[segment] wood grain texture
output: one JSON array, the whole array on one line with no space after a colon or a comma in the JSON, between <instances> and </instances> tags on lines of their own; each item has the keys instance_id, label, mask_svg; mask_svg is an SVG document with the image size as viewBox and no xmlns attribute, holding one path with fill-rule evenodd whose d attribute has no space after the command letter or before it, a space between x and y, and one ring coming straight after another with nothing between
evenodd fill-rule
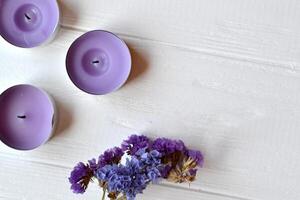
<instances>
[{"instance_id":1,"label":"wood grain texture","mask_svg":"<svg viewBox=\"0 0 300 200\"><path fill-rule=\"evenodd\" d=\"M76 199L80 200L93 199L100 199L101 195L96 184L91 184L87 193L83 195L74 196L71 192L67 192L69 188L69 184L67 181L67 175L71 169L37 162L18 160L16 162L16 158L1 157L1 161L6 163L6 173L1 174L1 179L6 179L6 185L0 185L0 200L13 200L50 199ZM189 191L179 188L174 188L167 186L156 186L154 185L149 187L145 193L138 199L153 200L171 199L178 200L182 199L184 193L186 199L196 199L203 200L201 199L214 200L234 200L233 198L224 196L218 196L208 193L201 193L194 191ZM14 173L22 171L19 175L19 178L14 177ZM7 185L12 185L15 187L4 187Z\"/></svg>"},{"instance_id":2,"label":"wood grain texture","mask_svg":"<svg viewBox=\"0 0 300 200\"><path fill-rule=\"evenodd\" d=\"M143 133L151 137L163 136L183 139L190 147L203 150L206 160L204 168L200 171L198 180L191 185L176 185L164 182L161 186L152 186L141 199L154 199L261 200L300 199L298 185L300 177L300 134L300 80L299 55L300 51L299 24L299 0L247 0L243 1L233 0L192 0L183 1L177 0L153 1L137 0L108 1L98 0L83 1L75 0L62 0L61 4L63 13L62 28L54 41L50 45L28 50L15 48L0 39L0 92L13 84L28 83L44 88L55 98L59 112L59 121L57 133L47 144L36 150L28 152L13 151L0 143L0 199L99 199L100 195L95 185L91 187L87 195L76 197L69 190L67 179L70 170L76 162L94 157L107 148L121 143L122 139L133 133ZM130 47L133 57L133 70L127 84L118 91L105 96L92 96L81 92L70 81L66 73L64 62L67 49L75 38L91 29L105 29L118 33Z\"/></svg>"},{"instance_id":3,"label":"wood grain texture","mask_svg":"<svg viewBox=\"0 0 300 200\"><path fill-rule=\"evenodd\" d=\"M66 8L64 15L63 25L69 27L87 30L94 29L108 29L121 34L148 40L194 51L198 51L209 54L250 61L252 62L265 64L265 67L271 70L295 73L299 72L299 44L300 40L299 15L300 2L297 0L248 0L244 1L236 0L190 0L183 1L179 0L170 1L151 0L153 1L142 0L138 1L126 0L122 1L112 0L108 3L104 0L90 0L89 3L79 3L73 0L66 0L61 1L62 7Z\"/></svg>"}]
</instances>

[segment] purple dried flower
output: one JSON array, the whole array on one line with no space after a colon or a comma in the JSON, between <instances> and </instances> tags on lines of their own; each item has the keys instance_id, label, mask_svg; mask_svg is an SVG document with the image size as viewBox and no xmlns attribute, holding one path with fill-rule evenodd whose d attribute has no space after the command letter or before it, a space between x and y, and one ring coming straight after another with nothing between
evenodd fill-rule
<instances>
[{"instance_id":1,"label":"purple dried flower","mask_svg":"<svg viewBox=\"0 0 300 200\"><path fill-rule=\"evenodd\" d=\"M161 178L161 173L159 169L160 168L154 167L149 167L149 169L148 167L146 171L147 173L148 179L152 181L154 183L156 183L159 178Z\"/></svg>"},{"instance_id":2,"label":"purple dried flower","mask_svg":"<svg viewBox=\"0 0 300 200\"><path fill-rule=\"evenodd\" d=\"M167 178L169 174L172 169L172 166L168 164L164 166L164 167L161 171L161 175L163 178Z\"/></svg>"},{"instance_id":3,"label":"purple dried flower","mask_svg":"<svg viewBox=\"0 0 300 200\"><path fill-rule=\"evenodd\" d=\"M164 169L164 165L162 164L161 163L161 155L158 151L154 150L151 151L142 153L139 157L141 165L144 168L149 179L151 181L155 183L158 179L162 177L161 175L161 171Z\"/></svg>"},{"instance_id":4,"label":"purple dried flower","mask_svg":"<svg viewBox=\"0 0 300 200\"><path fill-rule=\"evenodd\" d=\"M162 154L163 156L171 154L177 151L182 152L186 151L186 148L184 144L181 140L173 140L165 138L158 138L153 142L152 149L156 150Z\"/></svg>"},{"instance_id":5,"label":"purple dried flower","mask_svg":"<svg viewBox=\"0 0 300 200\"><path fill-rule=\"evenodd\" d=\"M84 193L86 190L91 179L93 175L93 171L90 167L89 165L85 165L85 164L81 162L76 165L71 173L69 179L70 184L71 182L71 191L72 189L74 193Z\"/></svg>"},{"instance_id":6,"label":"purple dried flower","mask_svg":"<svg viewBox=\"0 0 300 200\"><path fill-rule=\"evenodd\" d=\"M123 150L122 149L118 147L114 147L114 148L106 150L103 154L99 156L99 160L98 162L99 168L104 167L106 165L118 164L119 163L121 159L124 154Z\"/></svg>"},{"instance_id":7,"label":"purple dried flower","mask_svg":"<svg viewBox=\"0 0 300 200\"><path fill-rule=\"evenodd\" d=\"M92 171L95 172L99 167L95 158L94 158L90 160L89 159L88 164L89 166Z\"/></svg>"},{"instance_id":8,"label":"purple dried flower","mask_svg":"<svg viewBox=\"0 0 300 200\"><path fill-rule=\"evenodd\" d=\"M191 176L196 176L198 169L194 168L192 169L191 169L188 171Z\"/></svg>"},{"instance_id":9,"label":"purple dried flower","mask_svg":"<svg viewBox=\"0 0 300 200\"><path fill-rule=\"evenodd\" d=\"M105 182L109 181L109 180L116 172L118 168L118 165L114 164L115 165L107 165L97 170L96 175L97 178L102 181Z\"/></svg>"},{"instance_id":10,"label":"purple dried flower","mask_svg":"<svg viewBox=\"0 0 300 200\"><path fill-rule=\"evenodd\" d=\"M150 142L149 138L143 135L132 135L126 140L124 140L121 146L122 146L122 150L127 152L127 154L131 155L135 155L138 150L143 149L148 149L150 146Z\"/></svg>"},{"instance_id":11,"label":"purple dried flower","mask_svg":"<svg viewBox=\"0 0 300 200\"><path fill-rule=\"evenodd\" d=\"M141 164L142 162L144 166L152 167L156 167L161 164L161 155L158 151L154 150L153 150L149 152L144 152L140 157Z\"/></svg>"},{"instance_id":12,"label":"purple dried flower","mask_svg":"<svg viewBox=\"0 0 300 200\"><path fill-rule=\"evenodd\" d=\"M201 167L203 166L204 159L203 155L200 151L194 150L188 150L187 155L188 156L192 159L193 159L196 164Z\"/></svg>"},{"instance_id":13,"label":"purple dried flower","mask_svg":"<svg viewBox=\"0 0 300 200\"><path fill-rule=\"evenodd\" d=\"M115 165L107 165L99 169L96 173L96 177L101 181L106 183L108 188L107 188L110 193L113 192L117 193L119 192L124 194L127 199L134 199L137 194L142 192L150 182L156 182L161 176L159 168L161 166L160 159L160 153L156 151L146 152L142 153L140 150L141 155L139 157L133 156L129 159L127 159L126 165L118 164L120 165L113 164Z\"/></svg>"},{"instance_id":14,"label":"purple dried flower","mask_svg":"<svg viewBox=\"0 0 300 200\"><path fill-rule=\"evenodd\" d=\"M71 188L74 193L85 193L89 183L93 177L97 178L101 187L109 192L108 197L112 199L116 199L121 195L128 200L134 200L137 194L142 193L148 184L157 182L162 177L168 180L176 183L191 182L195 180L198 166L202 166L204 158L201 152L196 150L188 150L181 140L173 140L165 138L158 138L152 144L146 136L132 135L122 143L122 148L116 147L106 150L103 154L99 156L98 162L94 159L89 160L87 164L81 162L76 165L71 173L69 180L71 184ZM125 164L121 164L120 162L125 151L130 157Z\"/></svg>"},{"instance_id":15,"label":"purple dried flower","mask_svg":"<svg viewBox=\"0 0 300 200\"><path fill-rule=\"evenodd\" d=\"M149 182L144 170L140 165L140 161L134 157L131 160L127 159L126 165L118 164L120 165L108 165L98 170L96 175L99 180L107 183L108 188L107 188L109 192L119 192L125 194L127 199L134 199L137 194L142 192L146 187Z\"/></svg>"},{"instance_id":16,"label":"purple dried flower","mask_svg":"<svg viewBox=\"0 0 300 200\"><path fill-rule=\"evenodd\" d=\"M137 194L142 192L146 187L149 183L149 180L146 174L145 173L144 169L141 165L140 161L137 159L133 157L130 161L129 158L126 163L125 167L127 171L127 175L130 177L131 181L129 187L125 187L123 192L126 194L127 199L134 199Z\"/></svg>"}]
</instances>

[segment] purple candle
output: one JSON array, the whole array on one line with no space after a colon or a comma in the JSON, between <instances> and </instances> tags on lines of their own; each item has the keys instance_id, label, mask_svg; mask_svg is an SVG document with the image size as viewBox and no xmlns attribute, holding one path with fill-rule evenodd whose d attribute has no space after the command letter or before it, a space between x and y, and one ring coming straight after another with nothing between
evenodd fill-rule
<instances>
[{"instance_id":1,"label":"purple candle","mask_svg":"<svg viewBox=\"0 0 300 200\"><path fill-rule=\"evenodd\" d=\"M58 4L56 0L0 0L0 33L3 38L10 43L16 46L24 48L29 48L38 46L48 41L53 38L58 27L59 21L59 9Z\"/></svg>"},{"instance_id":2,"label":"purple candle","mask_svg":"<svg viewBox=\"0 0 300 200\"><path fill-rule=\"evenodd\" d=\"M112 33L106 31L96 30L84 34L74 41L69 50L66 59L66 67L70 78L75 85L80 89L88 93L98 95L103 95L114 91L121 87L126 81L130 73L131 67L131 57L130 52L124 41Z\"/></svg>"},{"instance_id":3,"label":"purple candle","mask_svg":"<svg viewBox=\"0 0 300 200\"><path fill-rule=\"evenodd\" d=\"M18 85L10 88L3 92L0 96L0 140L8 146L20 150L30 150L36 148L46 142L51 136L54 130L55 112L54 105L47 93L40 89L30 85Z\"/></svg>"}]
</instances>

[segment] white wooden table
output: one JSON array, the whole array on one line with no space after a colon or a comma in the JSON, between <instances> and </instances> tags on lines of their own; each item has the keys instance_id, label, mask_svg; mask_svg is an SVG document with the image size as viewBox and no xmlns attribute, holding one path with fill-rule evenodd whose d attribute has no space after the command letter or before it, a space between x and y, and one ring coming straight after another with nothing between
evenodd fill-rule
<instances>
[{"instance_id":1,"label":"white wooden table","mask_svg":"<svg viewBox=\"0 0 300 200\"><path fill-rule=\"evenodd\" d=\"M33 49L21 49L11 46L0 38L0 92L15 84L28 83L44 88L54 97L57 103L60 117L57 133L49 142L40 148L29 152L15 151L0 143L0 199L7 200L91 200L100 199L101 193L95 185L91 186L86 194L77 196L70 191L67 178L71 169L77 162L96 157L108 147L119 145L124 138L133 133L142 133L152 137L162 136L183 139L188 146L203 150L206 160L204 168L200 171L198 180L190 185L176 185L164 182L160 185L152 186L137 199L156 200L170 199L175 200L190 199L211 200L300 200L300 19L300 0L117 0L61 0L62 16L62 28L54 41L46 46ZM105 29L117 34L127 42L133 54L133 70L127 84L116 92L105 96L94 96L83 93L72 84L67 75L65 68L65 55L72 41L85 32L94 29Z\"/></svg>"}]
</instances>

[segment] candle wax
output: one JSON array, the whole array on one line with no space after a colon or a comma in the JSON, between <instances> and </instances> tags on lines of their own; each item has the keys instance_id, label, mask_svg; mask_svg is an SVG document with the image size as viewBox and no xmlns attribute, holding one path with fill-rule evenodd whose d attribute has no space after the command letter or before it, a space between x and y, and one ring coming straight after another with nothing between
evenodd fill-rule
<instances>
[{"instance_id":1,"label":"candle wax","mask_svg":"<svg viewBox=\"0 0 300 200\"><path fill-rule=\"evenodd\" d=\"M16 46L25 48L29 48L38 46L52 38L58 26L59 20L59 9L58 4L56 0L2 0L0 3L0 33L3 38L10 43Z\"/></svg>"},{"instance_id":2,"label":"candle wax","mask_svg":"<svg viewBox=\"0 0 300 200\"><path fill-rule=\"evenodd\" d=\"M10 147L20 150L28 150L36 148L47 141L50 137L52 133L54 124L54 107L52 102L46 92L33 86L27 85L18 85L10 88L3 92L0 97L0 140Z\"/></svg>"},{"instance_id":3,"label":"candle wax","mask_svg":"<svg viewBox=\"0 0 300 200\"><path fill-rule=\"evenodd\" d=\"M107 31L96 30L84 34L74 41L67 54L66 63L67 71L70 78L77 87L88 93L98 95L103 95L114 91L121 87L126 81L130 73L131 67L131 57L130 52L125 42L115 35Z\"/></svg>"}]
</instances>

